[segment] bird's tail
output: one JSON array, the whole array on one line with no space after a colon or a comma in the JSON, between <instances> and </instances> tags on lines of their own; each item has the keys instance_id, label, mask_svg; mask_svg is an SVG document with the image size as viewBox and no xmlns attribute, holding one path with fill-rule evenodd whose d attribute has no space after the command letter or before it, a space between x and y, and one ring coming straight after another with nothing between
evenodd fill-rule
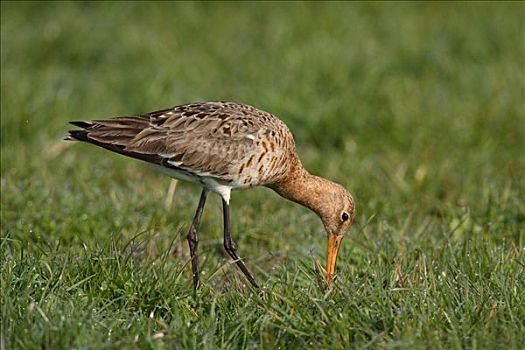
<instances>
[{"instance_id":1,"label":"bird's tail","mask_svg":"<svg viewBox=\"0 0 525 350\"><path fill-rule=\"evenodd\" d=\"M159 164L160 160L159 155L127 150L126 148L135 137L142 131L149 126L149 120L138 115L137 117L121 117L104 120L80 121L72 121L69 123L81 129L69 130L64 140L68 141L77 141L86 142L117 153L149 162Z\"/></svg>"},{"instance_id":2,"label":"bird's tail","mask_svg":"<svg viewBox=\"0 0 525 350\"><path fill-rule=\"evenodd\" d=\"M64 140L69 141L81 141L88 142L87 130L90 126L88 122L78 121L71 121L70 124L81 127L83 129L79 130L70 130L69 129L68 134L65 135Z\"/></svg>"}]
</instances>

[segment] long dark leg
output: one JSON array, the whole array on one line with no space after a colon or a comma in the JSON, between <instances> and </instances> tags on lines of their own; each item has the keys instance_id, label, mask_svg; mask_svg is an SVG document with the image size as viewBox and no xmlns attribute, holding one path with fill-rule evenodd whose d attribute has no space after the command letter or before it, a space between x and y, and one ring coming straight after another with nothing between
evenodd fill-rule
<instances>
[{"instance_id":1,"label":"long dark leg","mask_svg":"<svg viewBox=\"0 0 525 350\"><path fill-rule=\"evenodd\" d=\"M231 239L230 227L230 223L229 206L224 199L222 200L223 206L224 232L224 247L227 252L235 261L237 265L242 271L249 281L254 287L259 288L252 273L248 269L244 263L237 254L235 243Z\"/></svg>"},{"instance_id":2,"label":"long dark leg","mask_svg":"<svg viewBox=\"0 0 525 350\"><path fill-rule=\"evenodd\" d=\"M190 250L192 269L194 289L195 290L198 288L200 283L199 278L198 255L197 256L198 240L198 231L200 223L201 218L207 197L208 191L207 189L203 189L200 198L199 202L193 221L188 233L187 238Z\"/></svg>"}]
</instances>

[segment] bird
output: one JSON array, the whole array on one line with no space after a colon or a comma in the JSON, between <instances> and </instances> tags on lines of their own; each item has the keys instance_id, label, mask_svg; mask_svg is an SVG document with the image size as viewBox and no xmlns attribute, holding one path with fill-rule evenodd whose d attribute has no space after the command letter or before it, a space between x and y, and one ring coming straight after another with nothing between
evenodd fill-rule
<instances>
[{"instance_id":1,"label":"bird","mask_svg":"<svg viewBox=\"0 0 525 350\"><path fill-rule=\"evenodd\" d=\"M271 189L284 198L309 208L319 216L325 229L327 237L327 265L324 278L326 285L331 285L335 275L337 257L343 238L356 217L353 196L341 185L310 173L304 167L298 156L293 135L287 125L276 116L251 106L233 102L196 102L172 107L148 113L94 120L70 121L77 129L68 131L65 140L86 142L114 152L152 164L169 177L201 184L202 188L197 208L186 238L189 246L192 271L193 286L196 291L200 285L198 254L198 233L203 211L209 192L217 193L222 199L224 248L254 288L260 288L254 276L238 254L236 245L231 236L230 199L232 190L247 189L256 186L264 186Z\"/></svg>"}]
</instances>

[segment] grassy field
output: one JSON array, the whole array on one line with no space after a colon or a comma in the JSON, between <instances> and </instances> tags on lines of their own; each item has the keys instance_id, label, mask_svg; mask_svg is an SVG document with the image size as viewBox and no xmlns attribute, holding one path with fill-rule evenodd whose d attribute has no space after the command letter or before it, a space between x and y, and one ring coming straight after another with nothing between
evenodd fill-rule
<instances>
[{"instance_id":1,"label":"grassy field","mask_svg":"<svg viewBox=\"0 0 525 350\"><path fill-rule=\"evenodd\" d=\"M369 3L215 3L211 4L51 3L1 3L1 347L7 349L232 349L371 349L524 349L525 334L525 3ZM241 253L263 286L261 294L251 289L223 250L220 203L217 196L211 196L202 221L200 254L204 283L196 296L192 292L188 250L185 238L201 190L194 185L179 182L171 208L165 202L170 181L146 165L87 145L61 142L69 121L146 112L177 104L206 100L230 100L251 104L280 116L293 129L302 161L310 171L346 185L357 201L358 219L342 245L335 288L327 292L319 285L312 258L324 261L326 240L320 220L311 212L263 188L232 194L233 232Z\"/></svg>"}]
</instances>

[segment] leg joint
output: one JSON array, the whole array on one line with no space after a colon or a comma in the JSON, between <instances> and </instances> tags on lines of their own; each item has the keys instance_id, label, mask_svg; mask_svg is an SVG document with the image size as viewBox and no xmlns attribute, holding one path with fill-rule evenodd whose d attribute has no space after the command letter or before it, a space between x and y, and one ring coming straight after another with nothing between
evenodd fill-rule
<instances>
[{"instance_id":1,"label":"leg joint","mask_svg":"<svg viewBox=\"0 0 525 350\"><path fill-rule=\"evenodd\" d=\"M235 253L236 251L236 246L234 242L230 240L225 240L223 245L224 245L225 250L229 253Z\"/></svg>"}]
</instances>

